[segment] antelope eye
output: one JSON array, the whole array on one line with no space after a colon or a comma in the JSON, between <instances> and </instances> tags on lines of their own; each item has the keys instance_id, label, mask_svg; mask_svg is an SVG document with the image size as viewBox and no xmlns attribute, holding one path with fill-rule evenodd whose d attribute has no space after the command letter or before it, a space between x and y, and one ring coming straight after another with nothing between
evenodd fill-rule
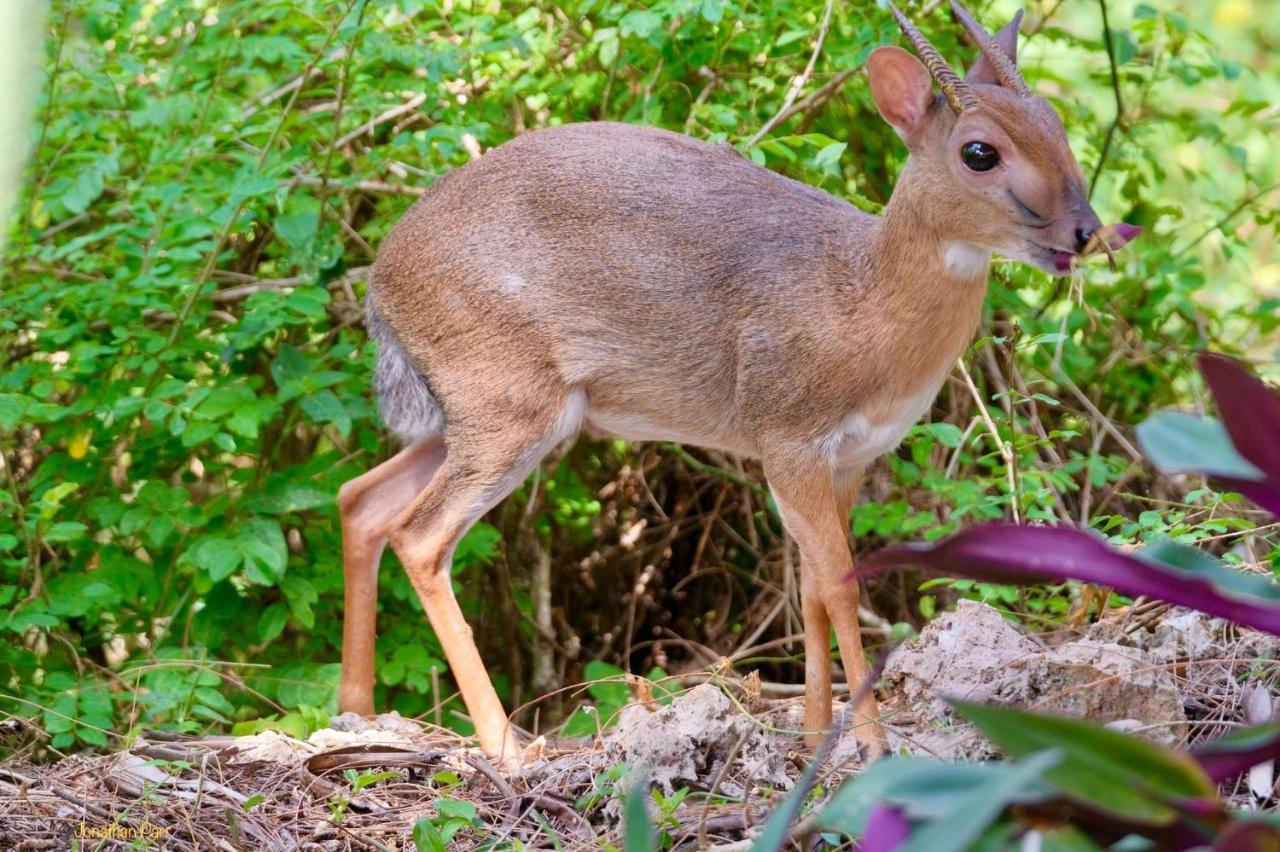
<instances>
[{"instance_id":1,"label":"antelope eye","mask_svg":"<svg viewBox=\"0 0 1280 852\"><path fill-rule=\"evenodd\" d=\"M975 172L987 172L996 166L1000 160L999 154L993 146L987 143L979 141L971 141L963 145L961 149L961 158L966 167Z\"/></svg>"}]
</instances>

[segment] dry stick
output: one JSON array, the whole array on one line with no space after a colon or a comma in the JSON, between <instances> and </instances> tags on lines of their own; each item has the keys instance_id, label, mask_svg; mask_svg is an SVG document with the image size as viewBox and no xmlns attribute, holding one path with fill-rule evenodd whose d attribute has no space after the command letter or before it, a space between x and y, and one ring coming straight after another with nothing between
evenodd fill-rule
<instances>
[{"instance_id":1,"label":"dry stick","mask_svg":"<svg viewBox=\"0 0 1280 852\"><path fill-rule=\"evenodd\" d=\"M1005 381L993 346L987 346L982 348L979 354L986 360L989 371L987 375L988 382L994 384L999 395L1003 396L1002 407L1006 414L1012 436L1017 434L1013 404L1008 386ZM1016 463L1013 467L1012 488L1014 494L1020 494L1020 480ZM1013 447L1012 439L1009 443L1011 454ZM1018 515L1015 509L1015 522ZM1061 495L1057 496L1061 503ZM1009 361L1012 365L1012 355Z\"/></svg>"},{"instance_id":2,"label":"dry stick","mask_svg":"<svg viewBox=\"0 0 1280 852\"><path fill-rule=\"evenodd\" d=\"M732 661L737 661L745 656L745 651L750 650L753 645L783 610L787 603L786 591L782 591L779 595L778 601L756 627L751 634L739 643L737 649L728 657Z\"/></svg>"},{"instance_id":3,"label":"dry stick","mask_svg":"<svg viewBox=\"0 0 1280 852\"><path fill-rule=\"evenodd\" d=\"M856 73L858 69L847 69L840 72L821 87L795 104L780 115L777 125L782 123L799 113L806 113L806 118L835 94L845 82Z\"/></svg>"},{"instance_id":4,"label":"dry stick","mask_svg":"<svg viewBox=\"0 0 1280 852\"><path fill-rule=\"evenodd\" d=\"M1082 526L1087 526L1091 514L1093 495L1093 476L1086 476L1080 503L1080 508L1077 523ZM1106 432L1095 430L1090 455L1097 455L1100 450Z\"/></svg>"},{"instance_id":5,"label":"dry stick","mask_svg":"<svg viewBox=\"0 0 1280 852\"><path fill-rule=\"evenodd\" d=\"M334 140L340 129L345 112L349 89L350 64L360 42L358 34L344 54L338 80L337 97L333 114L332 129L329 142L326 148L321 173L320 212L317 218L314 234L315 242L319 243L322 235L330 196L330 172L335 151L339 147ZM357 33L361 32L360 28L367 5L362 3L355 22ZM337 218L341 221L342 217L338 214Z\"/></svg>"},{"instance_id":6,"label":"dry stick","mask_svg":"<svg viewBox=\"0 0 1280 852\"><path fill-rule=\"evenodd\" d=\"M1063 371L1059 366L1053 365L1058 377L1065 385L1074 398L1094 417L1098 419L1109 434L1124 448L1135 464L1141 465L1144 458L1128 439L1124 437L1114 425Z\"/></svg>"},{"instance_id":7,"label":"dry stick","mask_svg":"<svg viewBox=\"0 0 1280 852\"><path fill-rule=\"evenodd\" d=\"M323 75L326 70L322 67L318 67L313 64L304 70L304 72L278 88L258 98L244 111L243 118L248 119L262 109L280 98L290 94L299 89L312 75ZM346 47L340 47L324 58L326 62L342 58L346 51Z\"/></svg>"},{"instance_id":8,"label":"dry stick","mask_svg":"<svg viewBox=\"0 0 1280 852\"><path fill-rule=\"evenodd\" d=\"M1199 234L1186 245L1172 253L1172 257L1176 259L1180 257L1211 234L1225 226L1230 220L1261 198L1280 188L1280 181L1251 194L1247 194L1233 209Z\"/></svg>"},{"instance_id":9,"label":"dry stick","mask_svg":"<svg viewBox=\"0 0 1280 852\"><path fill-rule=\"evenodd\" d=\"M487 759L480 755L468 754L465 758L467 762L489 781L499 793L506 797L504 801L508 803L508 816L512 818L518 818L520 797L514 789Z\"/></svg>"},{"instance_id":10,"label":"dry stick","mask_svg":"<svg viewBox=\"0 0 1280 852\"><path fill-rule=\"evenodd\" d=\"M1109 24L1106 0L1099 0L1102 18L1104 39L1109 63L1111 85L1115 102L1116 114L1106 134L1103 147L1090 182L1088 195L1091 198L1112 146L1114 134L1121 122L1123 111L1123 103L1119 86L1118 73L1111 31Z\"/></svg>"},{"instance_id":11,"label":"dry stick","mask_svg":"<svg viewBox=\"0 0 1280 852\"><path fill-rule=\"evenodd\" d=\"M277 279L260 279L218 291L211 295L212 302L221 303L241 300L259 292L293 288L307 285L309 281L299 276ZM368 265L348 270L345 274L329 281L326 286L330 288L340 287L351 281L358 280L366 276L370 269Z\"/></svg>"},{"instance_id":12,"label":"dry stick","mask_svg":"<svg viewBox=\"0 0 1280 852\"><path fill-rule=\"evenodd\" d=\"M959 457L975 427L981 422L980 417L973 417L970 421L958 442L944 471L944 476L947 480L952 478L958 466Z\"/></svg>"},{"instance_id":13,"label":"dry stick","mask_svg":"<svg viewBox=\"0 0 1280 852\"><path fill-rule=\"evenodd\" d=\"M359 137L370 133L382 124L414 111L426 101L426 93L419 93L406 102L396 107L390 109L371 119L338 139L334 144L334 148L343 148Z\"/></svg>"},{"instance_id":14,"label":"dry stick","mask_svg":"<svg viewBox=\"0 0 1280 852\"><path fill-rule=\"evenodd\" d=\"M829 27L835 0L827 0L820 25L815 45L807 64L800 76L795 79L780 110L748 140L745 147L749 148L753 147L776 126L792 114L788 112L811 76L824 43Z\"/></svg>"},{"instance_id":15,"label":"dry stick","mask_svg":"<svg viewBox=\"0 0 1280 852\"><path fill-rule=\"evenodd\" d=\"M1014 522L1019 524L1020 518L1014 468L1014 458L1012 450L999 434L998 429L966 367L962 357L956 362L972 398L979 409L982 418L1006 465L1006 471L1009 483L1012 510Z\"/></svg>"},{"instance_id":16,"label":"dry stick","mask_svg":"<svg viewBox=\"0 0 1280 852\"><path fill-rule=\"evenodd\" d=\"M707 806L703 808L697 831L699 848L704 849L708 846L707 837L711 801L717 794L721 784L746 741L754 731L748 725L735 743L709 789L707 797Z\"/></svg>"},{"instance_id":17,"label":"dry stick","mask_svg":"<svg viewBox=\"0 0 1280 852\"><path fill-rule=\"evenodd\" d=\"M824 739L809 765L798 780L792 792L780 807L792 810L788 819L789 825L795 821L804 802L817 780L818 773L829 760L844 732L852 726L853 709L865 698L873 693L875 685L883 673L887 659L887 654L879 658L855 691L851 690L850 698L835 721L832 730ZM791 833L791 838L806 837L817 828L812 816L795 825ZM787 842L785 838L782 843L772 849L763 847L761 852L780 852Z\"/></svg>"},{"instance_id":18,"label":"dry stick","mask_svg":"<svg viewBox=\"0 0 1280 852\"><path fill-rule=\"evenodd\" d=\"M427 191L423 187L372 180L362 180L352 184L339 184L352 189L369 192L393 195L408 195L418 197L422 196ZM311 186L318 186L333 185L335 181L326 181L322 178L314 176L298 175L291 179L292 185Z\"/></svg>"}]
</instances>

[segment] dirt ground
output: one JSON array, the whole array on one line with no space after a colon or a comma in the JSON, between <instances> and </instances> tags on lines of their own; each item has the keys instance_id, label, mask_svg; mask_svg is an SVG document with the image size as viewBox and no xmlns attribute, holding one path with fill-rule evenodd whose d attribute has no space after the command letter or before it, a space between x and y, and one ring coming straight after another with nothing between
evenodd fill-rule
<instances>
[{"instance_id":1,"label":"dirt ground","mask_svg":"<svg viewBox=\"0 0 1280 852\"><path fill-rule=\"evenodd\" d=\"M417 822L423 849L524 848L594 849L621 842L621 792L632 779L628 768L642 768L654 789L651 812L676 849L746 849L780 795L790 789L809 757L800 735L801 701L764 699L750 674L726 672L660 706L640 694L603 736L587 740L536 742L522 771L506 775L453 733L388 713L371 721L344 715L303 742L274 731L241 738L147 734L124 752L73 757L47 764L12 762L0 766L0 849L11 850L83 849L266 850L413 850ZM893 751L965 760L996 758L997 750L949 712L944 696L978 699L1085 717L1176 747L1214 736L1236 723L1272 715L1277 641L1195 613L1155 604L1119 610L1084 630L1028 635L985 605L963 602L889 656L881 694ZM863 766L854 737L846 734L823 769L819 789L830 791ZM1270 797L1274 779L1268 775L1225 792L1243 806L1258 806Z\"/></svg>"}]
</instances>

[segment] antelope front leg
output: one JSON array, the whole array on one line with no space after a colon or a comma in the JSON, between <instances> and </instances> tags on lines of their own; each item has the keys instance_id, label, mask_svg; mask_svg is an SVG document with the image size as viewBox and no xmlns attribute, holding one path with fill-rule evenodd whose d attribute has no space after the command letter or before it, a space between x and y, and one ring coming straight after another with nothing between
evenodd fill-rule
<instances>
[{"instance_id":1,"label":"antelope front leg","mask_svg":"<svg viewBox=\"0 0 1280 852\"><path fill-rule=\"evenodd\" d=\"M810 744L815 744L831 726L831 675L829 655L829 630L834 627L851 694L859 692L871 673L864 657L857 612L859 594L857 584L845 581L853 565L847 537L847 488L838 488L830 468L820 460L786 459L766 465L766 474L788 532L798 543L801 553L801 587L806 649L806 725ZM869 689L853 709L854 728L859 742L868 744L870 758L883 753L884 739L874 695Z\"/></svg>"}]
</instances>

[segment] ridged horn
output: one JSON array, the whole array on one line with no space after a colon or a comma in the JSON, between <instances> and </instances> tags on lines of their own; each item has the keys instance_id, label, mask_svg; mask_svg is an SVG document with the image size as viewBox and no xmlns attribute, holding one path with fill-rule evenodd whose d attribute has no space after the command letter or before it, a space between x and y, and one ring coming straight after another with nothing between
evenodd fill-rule
<instances>
[{"instance_id":1,"label":"ridged horn","mask_svg":"<svg viewBox=\"0 0 1280 852\"><path fill-rule=\"evenodd\" d=\"M953 111L957 114L978 108L978 100L966 82L958 76L937 51L914 25L896 6L891 0L886 0L886 5L909 41L939 87Z\"/></svg>"},{"instance_id":2,"label":"ridged horn","mask_svg":"<svg viewBox=\"0 0 1280 852\"><path fill-rule=\"evenodd\" d=\"M957 0L950 0L951 7L964 28L975 42L982 53L991 64L1004 87L1017 94L1028 97L1033 94L1018 70L1015 63L995 40L970 14Z\"/></svg>"}]
</instances>

